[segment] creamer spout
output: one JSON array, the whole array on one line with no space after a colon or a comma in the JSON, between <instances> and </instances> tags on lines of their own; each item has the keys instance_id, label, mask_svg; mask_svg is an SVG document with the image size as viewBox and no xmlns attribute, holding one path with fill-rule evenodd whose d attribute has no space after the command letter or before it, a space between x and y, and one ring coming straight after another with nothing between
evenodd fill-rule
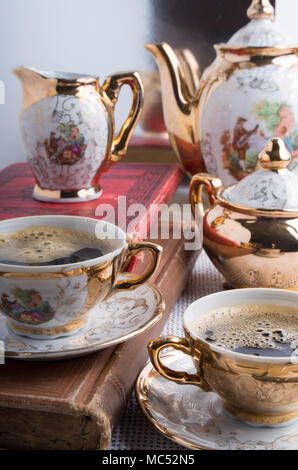
<instances>
[{"instance_id":1,"label":"creamer spout","mask_svg":"<svg viewBox=\"0 0 298 470\"><path fill-rule=\"evenodd\" d=\"M22 86L23 94L23 100L22 107L21 111L31 105L35 102L47 96L51 96L55 94L56 90L57 80L52 77L48 78L44 76L37 70L31 67L20 66L12 70L14 74L20 81Z\"/></svg>"}]
</instances>

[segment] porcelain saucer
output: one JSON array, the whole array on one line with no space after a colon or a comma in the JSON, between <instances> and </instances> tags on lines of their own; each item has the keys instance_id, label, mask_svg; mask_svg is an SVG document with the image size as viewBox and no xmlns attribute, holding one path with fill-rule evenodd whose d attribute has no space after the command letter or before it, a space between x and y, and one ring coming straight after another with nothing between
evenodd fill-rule
<instances>
[{"instance_id":1,"label":"porcelain saucer","mask_svg":"<svg viewBox=\"0 0 298 470\"><path fill-rule=\"evenodd\" d=\"M125 341L134 337L158 322L164 312L164 299L159 289L150 282L146 283L130 291L117 292L107 300L94 307L89 313L88 325L86 329L71 336L48 340L39 340L17 335L7 328L5 317L0 313L0 341L4 342L6 358L12 357L17 359L38 360L50 360L71 358L91 353ZM132 276L129 274L121 274L121 278Z\"/></svg>"},{"instance_id":2,"label":"porcelain saucer","mask_svg":"<svg viewBox=\"0 0 298 470\"><path fill-rule=\"evenodd\" d=\"M136 393L139 404L144 414L160 433L183 446L193 449L228 450L298 450L298 422L284 427L272 428L251 426L241 422L225 413L223 410L221 398L213 392L205 392L196 386L188 385L179 385L160 376L149 362L139 375L136 385ZM191 359L179 351L168 352L162 356L163 363L172 369L183 370L193 373L194 367Z\"/></svg>"}]
</instances>

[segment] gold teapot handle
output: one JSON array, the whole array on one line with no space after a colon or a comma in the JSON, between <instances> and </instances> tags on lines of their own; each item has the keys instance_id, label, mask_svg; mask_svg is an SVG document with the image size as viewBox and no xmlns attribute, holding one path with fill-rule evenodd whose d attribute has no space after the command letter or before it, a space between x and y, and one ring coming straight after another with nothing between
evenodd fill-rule
<instances>
[{"instance_id":1,"label":"gold teapot handle","mask_svg":"<svg viewBox=\"0 0 298 470\"><path fill-rule=\"evenodd\" d=\"M123 85L128 85L132 88L133 100L132 105L128 117L122 126L118 136L113 140L110 154L108 158L107 166L117 162L125 156L128 144L134 129L140 117L142 109L144 93L141 78L138 72L122 72L124 73L114 74L107 77L103 85L103 89L111 102L113 107L114 108L118 99L120 91Z\"/></svg>"},{"instance_id":2,"label":"gold teapot handle","mask_svg":"<svg viewBox=\"0 0 298 470\"><path fill-rule=\"evenodd\" d=\"M192 356L191 346L186 338L181 338L174 336L166 336L162 337L158 337L150 341L148 344L149 357L154 367L161 376L178 384L186 385L186 384L198 386L207 392L211 390L208 384L203 377L199 373L195 374L190 374L186 372L173 370L167 367L162 361L160 357L161 351L166 348L171 347L182 352L187 355Z\"/></svg>"},{"instance_id":3,"label":"gold teapot handle","mask_svg":"<svg viewBox=\"0 0 298 470\"><path fill-rule=\"evenodd\" d=\"M217 177L211 175L207 173L198 173L192 177L189 190L189 199L194 218L196 213L196 207L198 212L201 217L204 217L206 211L205 211L202 198L202 191L204 187L206 189L210 205L211 207L215 203L217 199L217 195L219 191L222 187L222 181Z\"/></svg>"}]
</instances>

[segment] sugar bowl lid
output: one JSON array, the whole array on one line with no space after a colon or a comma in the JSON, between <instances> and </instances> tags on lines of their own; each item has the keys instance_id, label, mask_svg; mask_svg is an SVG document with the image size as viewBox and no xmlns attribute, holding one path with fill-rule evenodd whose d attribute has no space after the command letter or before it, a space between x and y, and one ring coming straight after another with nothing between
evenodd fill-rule
<instances>
[{"instance_id":1,"label":"sugar bowl lid","mask_svg":"<svg viewBox=\"0 0 298 470\"><path fill-rule=\"evenodd\" d=\"M258 165L262 168L247 176L237 184L229 186L223 190L221 195L223 199L234 204L258 209L275 210L282 210L298 212L298 175L288 170L287 168L291 161L291 155L286 146L283 140L277 137L273 137L267 142L265 147L258 157Z\"/></svg>"},{"instance_id":2,"label":"sugar bowl lid","mask_svg":"<svg viewBox=\"0 0 298 470\"><path fill-rule=\"evenodd\" d=\"M251 5L247 11L247 14L251 21L245 26L236 32L230 39L226 45L234 47L274 47L289 46L288 40L278 29L274 21L274 9L269 0L253 0Z\"/></svg>"}]
</instances>

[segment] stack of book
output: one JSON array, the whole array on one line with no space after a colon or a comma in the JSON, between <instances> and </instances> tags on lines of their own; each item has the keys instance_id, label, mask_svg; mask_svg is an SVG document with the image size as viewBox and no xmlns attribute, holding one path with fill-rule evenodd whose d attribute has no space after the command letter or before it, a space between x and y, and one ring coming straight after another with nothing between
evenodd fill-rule
<instances>
[{"instance_id":1,"label":"stack of book","mask_svg":"<svg viewBox=\"0 0 298 470\"><path fill-rule=\"evenodd\" d=\"M184 251L184 239L173 239L170 232L170 240L152 240L163 246L164 250L158 271L154 274L153 281L163 293L166 303L166 309L160 321L154 326L132 339L120 344L86 356L62 361L38 362L8 359L4 366L0 366L0 448L5 449L108 449L114 425L123 411L137 376L148 358L146 346L149 340L160 333L174 305L186 284L188 276L198 255L197 251ZM111 169L102 179L103 195L99 200L76 204L58 204L38 202L32 199L33 178L27 164L15 164L0 172L0 215L1 219L28 215L45 214L69 214L95 217L95 209L100 204L110 204L117 209L118 200L114 190L117 184L117 196L125 196L128 204L141 203L148 209L139 222L138 238L141 238L150 224L157 222L158 213L149 215L150 204L167 203L180 182L182 175L181 170L175 165L164 164L156 165L141 163L120 163ZM140 262L134 259L133 272L142 272L150 261L145 258ZM124 224L125 214L118 214L119 218L115 223Z\"/></svg>"}]
</instances>

